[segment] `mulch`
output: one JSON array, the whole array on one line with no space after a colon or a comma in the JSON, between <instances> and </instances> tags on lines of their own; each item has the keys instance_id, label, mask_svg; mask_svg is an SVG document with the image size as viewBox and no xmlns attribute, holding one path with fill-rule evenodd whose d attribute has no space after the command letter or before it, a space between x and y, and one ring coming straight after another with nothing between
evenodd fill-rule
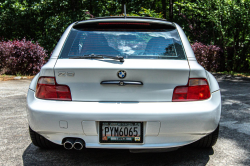
<instances>
[{"instance_id":1,"label":"mulch","mask_svg":"<svg viewBox=\"0 0 250 166\"><path fill-rule=\"evenodd\" d=\"M3 76L2 74L0 77L0 81L16 80L21 80L32 79L36 76L19 76L5 75Z\"/></svg>"}]
</instances>

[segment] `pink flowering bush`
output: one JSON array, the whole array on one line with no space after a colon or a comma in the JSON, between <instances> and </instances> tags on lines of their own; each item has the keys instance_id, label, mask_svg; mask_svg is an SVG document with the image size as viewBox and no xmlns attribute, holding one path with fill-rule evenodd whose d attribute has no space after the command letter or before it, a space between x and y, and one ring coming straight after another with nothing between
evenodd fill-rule
<instances>
[{"instance_id":1,"label":"pink flowering bush","mask_svg":"<svg viewBox=\"0 0 250 166\"><path fill-rule=\"evenodd\" d=\"M199 42L196 42L191 45L191 46L193 50L197 60L199 64L205 68L206 70L211 71L220 71L220 58L222 50L220 47L213 45L205 45Z\"/></svg>"},{"instance_id":2,"label":"pink flowering bush","mask_svg":"<svg viewBox=\"0 0 250 166\"><path fill-rule=\"evenodd\" d=\"M14 75L18 74L25 75L33 75L38 73L43 65L45 64L46 60L47 54L43 47L42 47L36 42L37 43L32 43L32 41L28 41L27 42L25 38L21 40L8 41L4 41L0 42L0 72L2 69L2 74L9 74Z\"/></svg>"}]
</instances>

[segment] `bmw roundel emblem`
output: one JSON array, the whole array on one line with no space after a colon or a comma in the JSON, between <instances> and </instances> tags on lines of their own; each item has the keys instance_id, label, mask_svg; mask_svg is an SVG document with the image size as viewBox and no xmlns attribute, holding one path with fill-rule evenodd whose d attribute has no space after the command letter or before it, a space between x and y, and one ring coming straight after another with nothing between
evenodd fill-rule
<instances>
[{"instance_id":1,"label":"bmw roundel emblem","mask_svg":"<svg viewBox=\"0 0 250 166\"><path fill-rule=\"evenodd\" d=\"M121 70L117 72L117 76L122 79L126 77L126 71Z\"/></svg>"}]
</instances>

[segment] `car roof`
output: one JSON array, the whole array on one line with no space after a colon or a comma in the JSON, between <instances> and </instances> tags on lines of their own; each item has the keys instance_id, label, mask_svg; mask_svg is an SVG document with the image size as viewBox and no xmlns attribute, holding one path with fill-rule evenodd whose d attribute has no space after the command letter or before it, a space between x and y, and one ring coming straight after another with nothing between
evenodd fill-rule
<instances>
[{"instance_id":1,"label":"car roof","mask_svg":"<svg viewBox=\"0 0 250 166\"><path fill-rule=\"evenodd\" d=\"M164 19L149 17L134 17L128 16L124 17L118 16L112 16L108 17L101 17L93 18L86 20L76 22L75 25L83 24L88 23L106 22L108 21L109 22L140 22L155 23L171 25L175 27L175 24Z\"/></svg>"},{"instance_id":2,"label":"car roof","mask_svg":"<svg viewBox=\"0 0 250 166\"><path fill-rule=\"evenodd\" d=\"M125 16L127 17L123 16L106 16L104 17L99 17L91 18L88 20L97 19L108 19L117 18L126 19L130 18L139 19L137 18L142 19L148 19L159 20L168 21L165 19L157 18L153 17L149 17L135 16Z\"/></svg>"}]
</instances>

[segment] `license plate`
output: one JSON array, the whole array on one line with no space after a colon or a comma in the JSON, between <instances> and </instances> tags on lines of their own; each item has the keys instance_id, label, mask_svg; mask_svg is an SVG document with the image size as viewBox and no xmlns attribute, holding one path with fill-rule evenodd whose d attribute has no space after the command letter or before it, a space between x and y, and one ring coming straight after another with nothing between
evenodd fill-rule
<instances>
[{"instance_id":1,"label":"license plate","mask_svg":"<svg viewBox=\"0 0 250 166\"><path fill-rule=\"evenodd\" d=\"M99 134L100 138L100 143L143 143L143 129L142 122L100 122Z\"/></svg>"}]
</instances>

